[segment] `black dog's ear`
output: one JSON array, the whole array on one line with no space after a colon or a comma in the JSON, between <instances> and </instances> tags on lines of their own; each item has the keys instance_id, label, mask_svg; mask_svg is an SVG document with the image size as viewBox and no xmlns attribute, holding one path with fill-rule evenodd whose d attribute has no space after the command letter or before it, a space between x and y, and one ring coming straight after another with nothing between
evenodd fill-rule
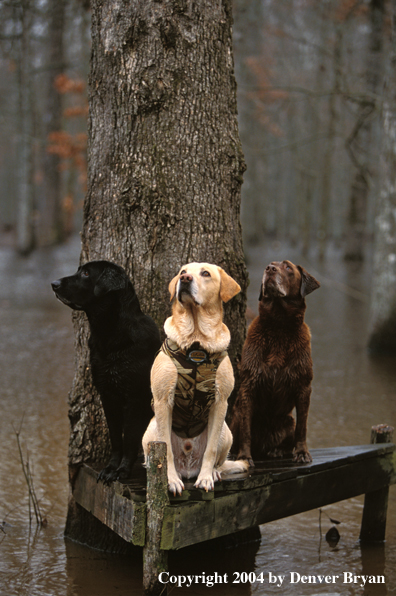
<instances>
[{"instance_id":1,"label":"black dog's ear","mask_svg":"<svg viewBox=\"0 0 396 596\"><path fill-rule=\"evenodd\" d=\"M320 287L320 283L302 267L298 266L301 276L301 284L300 293L303 298L315 290Z\"/></svg>"},{"instance_id":2,"label":"black dog's ear","mask_svg":"<svg viewBox=\"0 0 396 596\"><path fill-rule=\"evenodd\" d=\"M101 275L99 277L95 285L94 290L94 296L100 297L112 291L120 290L126 288L127 284L127 278L125 274L121 271L115 269L109 268L105 268Z\"/></svg>"}]
</instances>

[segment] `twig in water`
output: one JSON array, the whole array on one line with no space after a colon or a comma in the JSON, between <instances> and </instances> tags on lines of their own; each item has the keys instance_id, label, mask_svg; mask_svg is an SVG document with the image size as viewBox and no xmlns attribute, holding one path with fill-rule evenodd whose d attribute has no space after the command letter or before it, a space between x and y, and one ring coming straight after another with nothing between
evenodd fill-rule
<instances>
[{"instance_id":1,"label":"twig in water","mask_svg":"<svg viewBox=\"0 0 396 596\"><path fill-rule=\"evenodd\" d=\"M20 439L20 435L23 421L23 416L18 430L14 429L17 441L18 448L21 465L28 489L29 505L29 526L32 522L32 505L37 525L42 526L46 526L46 521L41 512L34 486L28 454L27 457L26 462L23 456Z\"/></svg>"}]
</instances>

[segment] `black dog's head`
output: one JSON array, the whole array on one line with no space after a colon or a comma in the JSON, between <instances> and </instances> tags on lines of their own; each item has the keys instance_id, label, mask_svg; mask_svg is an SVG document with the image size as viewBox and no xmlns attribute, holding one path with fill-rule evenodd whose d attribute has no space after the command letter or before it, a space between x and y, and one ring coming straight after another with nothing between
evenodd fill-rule
<instances>
[{"instance_id":1,"label":"black dog's head","mask_svg":"<svg viewBox=\"0 0 396 596\"><path fill-rule=\"evenodd\" d=\"M79 267L77 271L74 275L62 278L51 283L52 288L57 298L63 303L73 309L85 311L100 299L112 292L125 289L129 286L132 286L126 273L122 267L108 261L91 261Z\"/></svg>"}]
</instances>

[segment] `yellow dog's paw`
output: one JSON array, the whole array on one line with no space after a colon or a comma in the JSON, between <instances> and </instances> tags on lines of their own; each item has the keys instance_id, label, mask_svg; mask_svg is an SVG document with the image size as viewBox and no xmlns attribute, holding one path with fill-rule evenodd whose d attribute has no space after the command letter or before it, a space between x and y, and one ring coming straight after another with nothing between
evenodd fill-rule
<instances>
[{"instance_id":1,"label":"yellow dog's paw","mask_svg":"<svg viewBox=\"0 0 396 596\"><path fill-rule=\"evenodd\" d=\"M184 490L184 485L180 478L176 475L169 475L168 473L168 490L175 496L177 495L175 494L181 495L183 490Z\"/></svg>"},{"instance_id":2,"label":"yellow dog's paw","mask_svg":"<svg viewBox=\"0 0 396 596\"><path fill-rule=\"evenodd\" d=\"M207 492L210 490L214 490L214 482L221 480L221 475L219 471L215 469L213 469L212 473L204 474L200 473L195 483L195 487L203 489Z\"/></svg>"}]
</instances>

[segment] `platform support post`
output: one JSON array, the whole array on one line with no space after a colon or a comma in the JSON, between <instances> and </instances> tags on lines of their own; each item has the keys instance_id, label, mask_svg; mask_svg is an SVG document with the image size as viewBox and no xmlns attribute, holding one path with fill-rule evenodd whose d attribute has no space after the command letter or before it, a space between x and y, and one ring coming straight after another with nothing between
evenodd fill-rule
<instances>
[{"instance_id":1,"label":"platform support post","mask_svg":"<svg viewBox=\"0 0 396 596\"><path fill-rule=\"evenodd\" d=\"M388 502L389 486L369 493L365 494L364 505L360 535L360 541L368 542L385 541L386 522ZM381 425L373 426L371 430L371 444L386 443L393 443L393 426Z\"/></svg>"},{"instance_id":2,"label":"platform support post","mask_svg":"<svg viewBox=\"0 0 396 596\"><path fill-rule=\"evenodd\" d=\"M147 513L146 528L146 540L143 552L143 585L145 593L151 596L156 596L162 594L166 594L166 584L160 582L158 578L161 572L168 570L168 552L160 549L164 510L169 504L167 473L166 442L151 442L148 444L147 473L147 485L146 508Z\"/></svg>"}]
</instances>

